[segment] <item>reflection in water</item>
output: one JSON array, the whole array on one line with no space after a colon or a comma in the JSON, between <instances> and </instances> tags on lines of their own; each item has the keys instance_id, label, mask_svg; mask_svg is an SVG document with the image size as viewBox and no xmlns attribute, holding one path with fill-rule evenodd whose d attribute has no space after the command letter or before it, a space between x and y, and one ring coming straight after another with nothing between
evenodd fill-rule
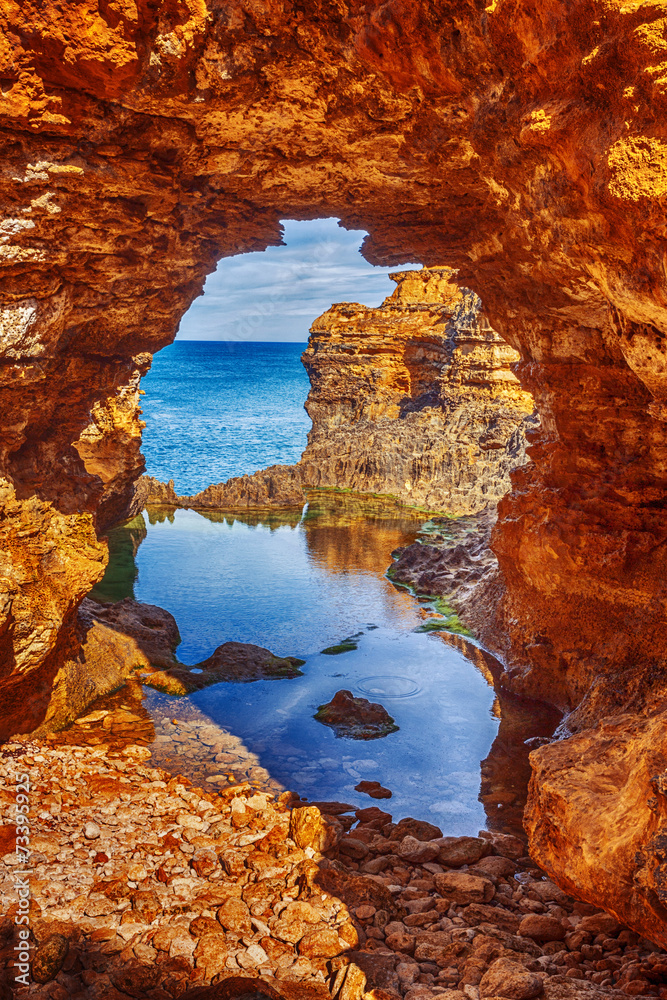
<instances>
[{"instance_id":1,"label":"reflection in water","mask_svg":"<svg viewBox=\"0 0 667 1000\"><path fill-rule=\"evenodd\" d=\"M524 794L528 736L541 735L548 726L525 701L519 709L501 691L499 702L492 687L498 675L496 661L466 639L446 633L415 633L427 613L409 593L393 586L385 575L392 549L412 542L421 522L411 517L335 507L318 500L304 512L242 515L181 510L148 512L148 527L141 518L110 532L110 569L92 597L116 600L127 595L168 609L177 620L183 641L176 653L183 662L196 663L228 640L264 645L277 654L306 656L303 676L291 680L217 684L182 700L146 691L144 701L157 732L152 747L156 764L218 786L243 777L274 791L284 786L312 799L340 799L366 806L370 800L353 789L361 779L375 779L394 792L388 805L395 818L408 814L433 820L450 834L474 833L481 827L515 829ZM312 717L341 688L382 704L396 721L400 731L369 743L340 738ZM353 634L358 647L333 657L320 651Z\"/></svg>"},{"instance_id":2,"label":"reflection in water","mask_svg":"<svg viewBox=\"0 0 667 1000\"><path fill-rule=\"evenodd\" d=\"M99 601L112 603L122 600L127 597L134 598L134 584L138 574L136 559L139 547L147 534L144 516L140 514L132 520L120 526L110 529L108 536L110 559L104 578L94 589L90 596Z\"/></svg>"}]
</instances>

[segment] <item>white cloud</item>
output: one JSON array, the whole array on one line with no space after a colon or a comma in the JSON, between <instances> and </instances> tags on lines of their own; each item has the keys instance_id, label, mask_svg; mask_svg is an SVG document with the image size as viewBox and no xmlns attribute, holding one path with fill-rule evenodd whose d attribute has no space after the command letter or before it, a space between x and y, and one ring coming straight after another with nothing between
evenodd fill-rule
<instances>
[{"instance_id":1,"label":"white cloud","mask_svg":"<svg viewBox=\"0 0 667 1000\"><path fill-rule=\"evenodd\" d=\"M182 321L178 336L179 340L307 341L309 328L314 320L335 302L356 302L376 307L395 287L386 275L397 268L372 267L358 251L366 232L348 231L339 227L335 218L305 222L285 221L284 246L221 260L215 273L208 277L203 295L194 302Z\"/></svg>"}]
</instances>

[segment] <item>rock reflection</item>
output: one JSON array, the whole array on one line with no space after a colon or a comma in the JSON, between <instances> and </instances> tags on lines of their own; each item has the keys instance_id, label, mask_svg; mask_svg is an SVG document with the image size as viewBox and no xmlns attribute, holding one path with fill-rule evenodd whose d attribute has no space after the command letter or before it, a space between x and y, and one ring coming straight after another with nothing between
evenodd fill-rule
<instances>
[{"instance_id":1,"label":"rock reflection","mask_svg":"<svg viewBox=\"0 0 667 1000\"><path fill-rule=\"evenodd\" d=\"M523 836L523 817L531 771L529 756L537 741L545 740L553 735L562 718L561 713L551 705L515 695L500 686L499 679L504 667L493 656L463 636L439 632L442 640L458 649L472 662L496 691L493 712L500 721L499 729L488 755L481 763L481 785L479 798L486 812L488 830Z\"/></svg>"}]
</instances>

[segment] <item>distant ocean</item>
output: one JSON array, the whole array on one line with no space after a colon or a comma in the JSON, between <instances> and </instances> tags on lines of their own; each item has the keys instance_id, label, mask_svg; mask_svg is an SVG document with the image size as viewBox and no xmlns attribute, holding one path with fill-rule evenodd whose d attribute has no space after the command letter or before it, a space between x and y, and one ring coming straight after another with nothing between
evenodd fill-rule
<instances>
[{"instance_id":1,"label":"distant ocean","mask_svg":"<svg viewBox=\"0 0 667 1000\"><path fill-rule=\"evenodd\" d=\"M303 407L309 388L309 380L299 358L307 344L203 341L177 341L155 355L151 371L141 384L145 392L142 405L146 427L143 433L143 451L146 458L147 473L163 481L174 480L177 493L190 494L235 476L254 472L275 463L292 464L298 460L305 446L311 423Z\"/></svg>"}]
</instances>

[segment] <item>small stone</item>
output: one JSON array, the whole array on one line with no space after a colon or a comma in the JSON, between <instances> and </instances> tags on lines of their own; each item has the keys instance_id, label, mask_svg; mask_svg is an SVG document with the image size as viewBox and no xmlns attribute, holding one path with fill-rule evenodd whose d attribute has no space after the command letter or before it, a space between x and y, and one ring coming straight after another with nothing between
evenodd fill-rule
<instances>
[{"instance_id":1,"label":"small stone","mask_svg":"<svg viewBox=\"0 0 667 1000\"><path fill-rule=\"evenodd\" d=\"M374 916L376 912L376 908L368 904L364 904L357 907L354 912L356 917L361 920L365 920L369 919Z\"/></svg>"},{"instance_id":2,"label":"small stone","mask_svg":"<svg viewBox=\"0 0 667 1000\"><path fill-rule=\"evenodd\" d=\"M133 893L131 897L132 908L143 923L150 924L162 911L162 906L159 898L157 894L154 890L140 890Z\"/></svg>"},{"instance_id":3,"label":"small stone","mask_svg":"<svg viewBox=\"0 0 667 1000\"><path fill-rule=\"evenodd\" d=\"M560 921L553 917L545 914L528 914L522 920L519 926L518 933L520 936L527 937L539 942L554 941L562 941L565 937L565 930Z\"/></svg>"},{"instance_id":4,"label":"small stone","mask_svg":"<svg viewBox=\"0 0 667 1000\"><path fill-rule=\"evenodd\" d=\"M33 979L40 984L45 984L55 979L62 967L68 952L69 946L68 939L61 934L51 934L38 948L33 955L31 970Z\"/></svg>"},{"instance_id":5,"label":"small stone","mask_svg":"<svg viewBox=\"0 0 667 1000\"><path fill-rule=\"evenodd\" d=\"M338 841L343 831L342 825L335 817L328 815L323 815L316 806L308 806L293 809L290 818L289 837L302 849L309 847L321 853L333 847Z\"/></svg>"},{"instance_id":6,"label":"small stone","mask_svg":"<svg viewBox=\"0 0 667 1000\"><path fill-rule=\"evenodd\" d=\"M459 867L474 864L490 851L490 843L482 838L463 836L461 837L442 837L435 841L439 847L438 860L444 865L451 867Z\"/></svg>"},{"instance_id":7,"label":"small stone","mask_svg":"<svg viewBox=\"0 0 667 1000\"><path fill-rule=\"evenodd\" d=\"M622 925L609 913L599 913L583 917L577 926L578 931L590 933L596 935L602 933L611 936L615 935L619 933Z\"/></svg>"},{"instance_id":8,"label":"small stone","mask_svg":"<svg viewBox=\"0 0 667 1000\"><path fill-rule=\"evenodd\" d=\"M86 822L84 829L84 835L86 839L91 840L99 838L101 835L101 831L99 826L93 821Z\"/></svg>"},{"instance_id":9,"label":"small stone","mask_svg":"<svg viewBox=\"0 0 667 1000\"><path fill-rule=\"evenodd\" d=\"M486 856L475 862L475 869L482 871L497 878L506 878L514 874L517 867L514 861L500 856Z\"/></svg>"},{"instance_id":10,"label":"small stone","mask_svg":"<svg viewBox=\"0 0 667 1000\"><path fill-rule=\"evenodd\" d=\"M252 930L250 911L246 903L239 899L232 897L226 901L224 905L217 910L217 918L219 922L224 929L240 935L251 934Z\"/></svg>"},{"instance_id":11,"label":"small stone","mask_svg":"<svg viewBox=\"0 0 667 1000\"><path fill-rule=\"evenodd\" d=\"M384 737L400 729L381 704L373 703L364 698L354 697L349 690L342 690L337 692L329 703L319 706L315 719L334 729L337 737L367 740Z\"/></svg>"},{"instance_id":12,"label":"small stone","mask_svg":"<svg viewBox=\"0 0 667 1000\"><path fill-rule=\"evenodd\" d=\"M390 934L385 937L385 943L391 950L407 954L413 954L415 947L415 937L403 931L398 931Z\"/></svg>"},{"instance_id":13,"label":"small stone","mask_svg":"<svg viewBox=\"0 0 667 1000\"><path fill-rule=\"evenodd\" d=\"M363 860L370 854L369 847L364 842L352 837L342 837L339 843L339 852L345 856L349 857L354 860Z\"/></svg>"},{"instance_id":14,"label":"small stone","mask_svg":"<svg viewBox=\"0 0 667 1000\"><path fill-rule=\"evenodd\" d=\"M387 799L392 797L392 792L388 789L384 787L377 781L362 780L355 786L355 790L363 794L366 794L375 799Z\"/></svg>"},{"instance_id":15,"label":"small stone","mask_svg":"<svg viewBox=\"0 0 667 1000\"><path fill-rule=\"evenodd\" d=\"M319 927L303 937L299 944L299 953L309 958L331 958L337 956L347 949L348 945L340 939L339 935L333 928L325 927Z\"/></svg>"},{"instance_id":16,"label":"small stone","mask_svg":"<svg viewBox=\"0 0 667 1000\"><path fill-rule=\"evenodd\" d=\"M220 865L216 851L211 848L200 848L195 851L190 863L196 874L203 878L206 878L220 869Z\"/></svg>"},{"instance_id":17,"label":"small stone","mask_svg":"<svg viewBox=\"0 0 667 1000\"><path fill-rule=\"evenodd\" d=\"M526 855L526 846L520 839L512 835L493 832L480 831L480 836L489 841L491 845L491 853L514 860L521 858Z\"/></svg>"},{"instance_id":18,"label":"small stone","mask_svg":"<svg viewBox=\"0 0 667 1000\"><path fill-rule=\"evenodd\" d=\"M111 981L118 990L133 997L143 997L147 991L156 988L161 973L157 966L143 964L136 961L131 961L119 969L112 970L109 975Z\"/></svg>"}]
</instances>

